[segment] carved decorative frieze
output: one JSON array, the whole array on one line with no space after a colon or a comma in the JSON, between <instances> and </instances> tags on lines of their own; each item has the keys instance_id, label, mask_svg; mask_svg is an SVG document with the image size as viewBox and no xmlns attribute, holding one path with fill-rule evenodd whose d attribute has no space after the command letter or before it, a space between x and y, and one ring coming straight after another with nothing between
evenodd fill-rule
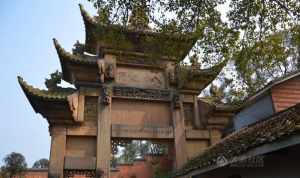
<instances>
[{"instance_id":1,"label":"carved decorative frieze","mask_svg":"<svg viewBox=\"0 0 300 178\"><path fill-rule=\"evenodd\" d=\"M163 67L159 61L157 60L145 60L143 56L143 58L141 57L142 58L132 57L127 56L125 57L118 57L117 59L117 63L119 64L134 65L150 67L161 68Z\"/></svg>"},{"instance_id":2,"label":"carved decorative frieze","mask_svg":"<svg viewBox=\"0 0 300 178\"><path fill-rule=\"evenodd\" d=\"M72 178L76 176L85 176L87 178L96 178L96 171L92 170L65 170L64 173L64 178Z\"/></svg>"},{"instance_id":3,"label":"carved decorative frieze","mask_svg":"<svg viewBox=\"0 0 300 178\"><path fill-rule=\"evenodd\" d=\"M144 89L140 88L128 87L115 86L114 88L113 86L113 97L128 98L136 99L149 100L158 100L167 101L171 101L171 92L168 90L150 89Z\"/></svg>"}]
</instances>

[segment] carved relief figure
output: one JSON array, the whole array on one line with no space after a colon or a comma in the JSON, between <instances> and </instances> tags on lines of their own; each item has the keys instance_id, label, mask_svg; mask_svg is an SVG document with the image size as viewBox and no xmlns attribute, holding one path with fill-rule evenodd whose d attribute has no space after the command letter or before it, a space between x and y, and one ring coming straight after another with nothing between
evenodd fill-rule
<instances>
[{"instance_id":1,"label":"carved relief figure","mask_svg":"<svg viewBox=\"0 0 300 178\"><path fill-rule=\"evenodd\" d=\"M99 72L100 82L103 83L105 82L105 62L103 58L101 58L97 60L97 63Z\"/></svg>"},{"instance_id":2,"label":"carved relief figure","mask_svg":"<svg viewBox=\"0 0 300 178\"><path fill-rule=\"evenodd\" d=\"M112 64L107 64L106 69L106 77L107 79L112 80L115 78L115 74L114 65Z\"/></svg>"},{"instance_id":3,"label":"carved relief figure","mask_svg":"<svg viewBox=\"0 0 300 178\"><path fill-rule=\"evenodd\" d=\"M80 93L76 92L72 94L67 97L68 103L69 103L69 107L72 113L73 119L76 121L78 118L78 102L79 94Z\"/></svg>"},{"instance_id":4,"label":"carved relief figure","mask_svg":"<svg viewBox=\"0 0 300 178\"><path fill-rule=\"evenodd\" d=\"M106 105L110 104L111 102L111 97L110 93L111 93L109 88L107 87L103 87L102 99L102 103Z\"/></svg>"}]
</instances>

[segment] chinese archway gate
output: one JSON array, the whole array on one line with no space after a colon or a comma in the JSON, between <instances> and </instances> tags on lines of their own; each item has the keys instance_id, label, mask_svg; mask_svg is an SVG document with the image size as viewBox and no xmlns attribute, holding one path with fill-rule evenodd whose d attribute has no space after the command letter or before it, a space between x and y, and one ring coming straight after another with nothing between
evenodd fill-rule
<instances>
[{"instance_id":1,"label":"chinese archway gate","mask_svg":"<svg viewBox=\"0 0 300 178\"><path fill-rule=\"evenodd\" d=\"M199 93L214 80L225 64L225 62L216 65L209 69L201 70L199 66L195 61L190 65L180 65L180 63L188 53L198 38L196 34L165 34L152 31L148 29L125 28L117 25L106 25L98 22L92 17L80 6L81 13L85 24L86 38L85 44L76 43L72 53L66 52L54 38L54 44L60 60L62 71L62 79L74 85L74 88L63 88L57 85L60 80L59 75L46 82L48 90L40 90L29 85L19 76L19 83L35 111L48 120L51 139L51 148L49 170L49 178L94 177L113 177L111 166L112 151L120 142L128 140L148 140L168 144L172 152L170 156L173 169L179 168L187 161L220 138L221 134L220 130L223 129L231 112L229 108L206 103L198 98Z\"/></svg>"}]
</instances>

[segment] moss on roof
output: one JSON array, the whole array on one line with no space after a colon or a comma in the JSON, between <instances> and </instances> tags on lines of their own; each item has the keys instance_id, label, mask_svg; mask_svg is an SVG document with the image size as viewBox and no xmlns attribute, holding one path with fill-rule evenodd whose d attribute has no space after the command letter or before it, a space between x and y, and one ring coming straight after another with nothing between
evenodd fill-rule
<instances>
[{"instance_id":1,"label":"moss on roof","mask_svg":"<svg viewBox=\"0 0 300 178\"><path fill-rule=\"evenodd\" d=\"M18 76L18 81L24 92L30 101L32 99L30 98L35 98L43 100L54 101L66 101L68 96L76 91L74 90L76 89L68 88L58 88L57 90L53 90L49 91L50 90L44 90L36 88L28 84L24 81L22 77Z\"/></svg>"},{"instance_id":2,"label":"moss on roof","mask_svg":"<svg viewBox=\"0 0 300 178\"><path fill-rule=\"evenodd\" d=\"M53 42L55 47L57 51L57 53L60 59L62 65L66 62L71 62L79 64L96 64L96 60L97 58L93 56L81 55L75 55L69 52L68 52L63 48L62 47L54 37Z\"/></svg>"},{"instance_id":3,"label":"moss on roof","mask_svg":"<svg viewBox=\"0 0 300 178\"><path fill-rule=\"evenodd\" d=\"M226 137L216 144L211 146L202 153L193 159L187 162L183 167L175 173L175 177L185 175L195 170L199 170L207 168L211 166L216 166L218 158L222 157L226 158L229 162L235 157L240 156L244 154L252 149L265 144L274 142L285 137L294 133L299 130L300 118L300 104L297 105L284 111L283 111L272 116L266 120L240 130Z\"/></svg>"},{"instance_id":4,"label":"moss on roof","mask_svg":"<svg viewBox=\"0 0 300 178\"><path fill-rule=\"evenodd\" d=\"M179 70L179 74L180 86L181 87L189 89L194 89L202 91L205 88L216 78L227 63L227 60L225 60L217 64L210 68L206 69L199 69L195 70L192 66L181 66Z\"/></svg>"},{"instance_id":5,"label":"moss on roof","mask_svg":"<svg viewBox=\"0 0 300 178\"><path fill-rule=\"evenodd\" d=\"M84 21L86 33L86 51L90 53L96 53L98 44L101 44L100 48L101 47L113 49L146 53L147 54L151 54L157 57L163 56L172 57L176 57L177 60L183 60L188 53L191 49L199 37L199 36L196 32L192 33L177 33L157 32L149 30L138 30L130 29L126 27L120 25L112 24L104 25L98 22L86 12L81 4L80 6L80 10Z\"/></svg>"}]
</instances>

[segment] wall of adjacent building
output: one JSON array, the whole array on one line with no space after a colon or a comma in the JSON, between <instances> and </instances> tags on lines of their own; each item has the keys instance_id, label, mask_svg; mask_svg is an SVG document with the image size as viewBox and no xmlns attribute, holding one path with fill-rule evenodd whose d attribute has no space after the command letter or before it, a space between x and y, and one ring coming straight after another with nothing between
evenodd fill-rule
<instances>
[{"instance_id":1,"label":"wall of adjacent building","mask_svg":"<svg viewBox=\"0 0 300 178\"><path fill-rule=\"evenodd\" d=\"M274 105L276 112L278 112L288 108L298 103L300 103L300 76L293 78L282 83L272 88L272 97L274 104Z\"/></svg>"},{"instance_id":2,"label":"wall of adjacent building","mask_svg":"<svg viewBox=\"0 0 300 178\"><path fill-rule=\"evenodd\" d=\"M266 95L257 100L256 102L248 106L247 106L237 114L234 118L234 126L235 130L238 130L251 124L256 123L256 122L264 119L274 114L274 111L272 102L272 98L270 95Z\"/></svg>"},{"instance_id":3,"label":"wall of adjacent building","mask_svg":"<svg viewBox=\"0 0 300 178\"><path fill-rule=\"evenodd\" d=\"M25 173L24 171L24 175L15 177L16 178L48 178L48 169L28 169Z\"/></svg>"}]
</instances>

